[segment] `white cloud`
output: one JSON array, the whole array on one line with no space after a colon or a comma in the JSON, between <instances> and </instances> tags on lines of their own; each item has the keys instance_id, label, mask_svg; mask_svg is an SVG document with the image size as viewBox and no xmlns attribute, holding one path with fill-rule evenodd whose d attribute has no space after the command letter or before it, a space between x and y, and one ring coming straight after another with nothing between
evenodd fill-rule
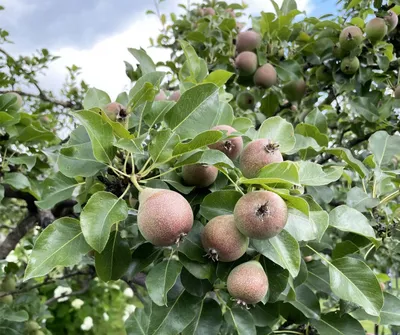
<instances>
[{"instance_id":1,"label":"white cloud","mask_svg":"<svg viewBox=\"0 0 400 335\"><path fill-rule=\"evenodd\" d=\"M145 49L155 62L168 60L170 53L168 49L150 48L149 38L158 36L160 27L160 23L157 17L153 15L149 16L143 13L133 19L133 23L129 28L122 32L106 38L87 49L64 48L57 50L51 52L62 57L54 63L44 77L42 77L41 82L44 87L53 91L59 90L66 74L65 67L74 64L82 68L82 77L89 85L105 91L114 99L122 91L129 89L130 81L125 73L124 59L129 62L135 64L134 58L126 49L130 47L137 48L141 47ZM249 14L264 11L274 11L271 3L265 0L248 0L244 1L249 5L247 12ZM298 6L300 10L311 10L311 0L297 0ZM169 0L168 7L164 12L178 11L177 4L180 0ZM237 2L237 0L231 0L230 2ZM278 0L278 4L283 2Z\"/></svg>"},{"instance_id":2,"label":"white cloud","mask_svg":"<svg viewBox=\"0 0 400 335\"><path fill-rule=\"evenodd\" d=\"M34 4L27 0L2 0L1 5L7 10L1 14L3 23L7 23L16 27L22 23L18 20L25 15L35 10L38 4Z\"/></svg>"}]
</instances>

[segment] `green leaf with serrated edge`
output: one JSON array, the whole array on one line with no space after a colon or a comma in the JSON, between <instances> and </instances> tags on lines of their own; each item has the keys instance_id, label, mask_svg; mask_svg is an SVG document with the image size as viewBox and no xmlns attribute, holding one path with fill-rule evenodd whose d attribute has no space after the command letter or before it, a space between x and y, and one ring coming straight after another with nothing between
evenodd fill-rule
<instances>
[{"instance_id":1,"label":"green leaf with serrated edge","mask_svg":"<svg viewBox=\"0 0 400 335\"><path fill-rule=\"evenodd\" d=\"M104 281L117 280L121 278L128 268L130 264L131 260L131 254L129 246L127 240L122 239L119 232L112 232L108 241L104 249L100 254L96 252L95 257L95 262L96 272L99 278Z\"/></svg>"},{"instance_id":2,"label":"green leaf with serrated edge","mask_svg":"<svg viewBox=\"0 0 400 335\"><path fill-rule=\"evenodd\" d=\"M182 155L177 161L175 165L175 168L193 164L198 163L198 164L213 165L217 167L226 168L234 168L234 164L225 154L220 151L216 150L207 150L205 151L198 151L194 153L190 153Z\"/></svg>"},{"instance_id":3,"label":"green leaf with serrated edge","mask_svg":"<svg viewBox=\"0 0 400 335\"><path fill-rule=\"evenodd\" d=\"M35 201L36 205L42 209L47 209L51 208L59 202L69 199L72 195L76 187L80 185L75 179L69 178L60 173L55 174L57 175L47 178L44 182L43 190L42 195L42 199L39 201Z\"/></svg>"},{"instance_id":4,"label":"green leaf with serrated edge","mask_svg":"<svg viewBox=\"0 0 400 335\"><path fill-rule=\"evenodd\" d=\"M214 125L215 116L218 110L218 88L215 84L207 83L195 86L189 89L182 94L178 102L165 115L164 119L169 128L180 136L181 140L194 137L200 132L208 130Z\"/></svg>"},{"instance_id":5,"label":"green leaf with serrated edge","mask_svg":"<svg viewBox=\"0 0 400 335\"><path fill-rule=\"evenodd\" d=\"M18 156L16 156L7 158L7 161L12 164L21 165L25 165L29 171L33 168L36 163L36 156L22 155Z\"/></svg>"},{"instance_id":6,"label":"green leaf with serrated edge","mask_svg":"<svg viewBox=\"0 0 400 335\"><path fill-rule=\"evenodd\" d=\"M262 168L259 172L257 177L252 179L242 178L239 181L240 183L245 184L283 184L289 187L295 185L300 186L299 174L297 165L295 163L288 161L278 163L272 163Z\"/></svg>"},{"instance_id":7,"label":"green leaf with serrated edge","mask_svg":"<svg viewBox=\"0 0 400 335\"><path fill-rule=\"evenodd\" d=\"M365 332L361 324L355 319L348 314L343 315L341 316L339 312L332 312L327 314L323 314L319 320L315 320L311 319L311 324L318 330L320 334L345 335L345 334L360 335L365 335Z\"/></svg>"},{"instance_id":8,"label":"green leaf with serrated edge","mask_svg":"<svg viewBox=\"0 0 400 335\"><path fill-rule=\"evenodd\" d=\"M183 154L206 146L217 142L225 135L220 131L213 130L209 130L199 134L190 141L183 143L178 143L175 147L173 151L173 155L175 156Z\"/></svg>"},{"instance_id":9,"label":"green leaf with serrated edge","mask_svg":"<svg viewBox=\"0 0 400 335\"><path fill-rule=\"evenodd\" d=\"M182 266L178 261L169 259L158 264L151 269L146 278L146 287L148 291L149 295L153 302L159 306L167 305L167 295L170 289L172 288L181 272Z\"/></svg>"},{"instance_id":10,"label":"green leaf with serrated edge","mask_svg":"<svg viewBox=\"0 0 400 335\"><path fill-rule=\"evenodd\" d=\"M145 74L137 80L135 86L130 90L129 94L129 98L130 100L134 99L137 100L140 96L139 92L142 90L146 83L149 83L155 87L159 87L159 86L165 75L165 73L156 71L157 72L153 72Z\"/></svg>"},{"instance_id":11,"label":"green leaf with serrated edge","mask_svg":"<svg viewBox=\"0 0 400 335\"><path fill-rule=\"evenodd\" d=\"M202 263L208 262L204 256L206 252L205 251L202 245L201 238L201 234L204 228L204 227L199 221L195 221L193 227L186 237L184 238L183 242L179 244L178 250L191 260Z\"/></svg>"},{"instance_id":12,"label":"green leaf with serrated edge","mask_svg":"<svg viewBox=\"0 0 400 335\"><path fill-rule=\"evenodd\" d=\"M224 315L225 321L232 326L238 335L256 335L256 329L253 318L249 311L248 311L240 307L236 306L232 308L228 307Z\"/></svg>"},{"instance_id":13,"label":"green leaf with serrated edge","mask_svg":"<svg viewBox=\"0 0 400 335\"><path fill-rule=\"evenodd\" d=\"M386 292L384 294L384 303L383 307L381 311L380 318L381 318L380 323L381 325L385 325L400 326L400 299L393 295Z\"/></svg>"},{"instance_id":14,"label":"green leaf with serrated edge","mask_svg":"<svg viewBox=\"0 0 400 335\"><path fill-rule=\"evenodd\" d=\"M206 83L212 83L218 86L219 87L223 86L229 79L233 74L234 73L223 70L219 70L221 69L214 71L205 78L203 82Z\"/></svg>"},{"instance_id":15,"label":"green leaf with serrated edge","mask_svg":"<svg viewBox=\"0 0 400 335\"><path fill-rule=\"evenodd\" d=\"M90 138L92 145L94 157L99 161L107 164L111 163L116 151L113 146L114 138L112 128L102 117L102 116L93 111L85 110L79 112L73 113L84 126Z\"/></svg>"},{"instance_id":16,"label":"green leaf with serrated edge","mask_svg":"<svg viewBox=\"0 0 400 335\"><path fill-rule=\"evenodd\" d=\"M289 301L289 303L302 312L306 317L315 319L319 319L320 311L320 307L318 298L315 295L310 288L305 285L301 285L295 289L296 295L296 300L292 301Z\"/></svg>"},{"instance_id":17,"label":"green leaf with serrated edge","mask_svg":"<svg viewBox=\"0 0 400 335\"><path fill-rule=\"evenodd\" d=\"M300 183L303 185L316 186L327 185L338 180L342 176L344 168L336 166L324 168L318 164L306 161L299 161L295 163L298 165L299 169Z\"/></svg>"},{"instance_id":18,"label":"green leaf with serrated edge","mask_svg":"<svg viewBox=\"0 0 400 335\"><path fill-rule=\"evenodd\" d=\"M279 150L283 153L289 152L295 145L295 139L293 126L289 122L278 116L268 118L265 122L263 122L258 132L258 138L266 138L271 140L274 142L279 144Z\"/></svg>"},{"instance_id":19,"label":"green leaf with serrated edge","mask_svg":"<svg viewBox=\"0 0 400 335\"><path fill-rule=\"evenodd\" d=\"M368 141L369 145L369 149L374 155L374 161L378 167L385 166L389 165L394 155L398 155L400 146L400 136L396 135L390 136L387 132L383 131L378 131L371 136Z\"/></svg>"},{"instance_id":20,"label":"green leaf with serrated edge","mask_svg":"<svg viewBox=\"0 0 400 335\"><path fill-rule=\"evenodd\" d=\"M167 308L163 306L161 307L153 303L149 326L147 334L150 335L175 335L181 333L192 321L195 317L202 299L197 297L191 296L188 292L182 291L175 300L169 303Z\"/></svg>"},{"instance_id":21,"label":"green leaf with serrated edge","mask_svg":"<svg viewBox=\"0 0 400 335\"><path fill-rule=\"evenodd\" d=\"M202 300L200 307L197 311L197 315L189 325L185 329L182 333L182 335L194 335L217 334L219 331L221 326L222 320L222 314L221 309L219 305L214 299L206 299Z\"/></svg>"},{"instance_id":22,"label":"green leaf with serrated edge","mask_svg":"<svg viewBox=\"0 0 400 335\"><path fill-rule=\"evenodd\" d=\"M100 253L104 250L110 235L111 227L116 223L126 219L128 215L128 208L125 201L119 198L113 194L105 191L101 191L94 194L89 200L81 213L80 220L83 234L86 240L91 247Z\"/></svg>"},{"instance_id":23,"label":"green leaf with serrated edge","mask_svg":"<svg viewBox=\"0 0 400 335\"><path fill-rule=\"evenodd\" d=\"M36 277L44 276L57 266L71 266L77 264L81 261L82 256L89 252L91 249L84 239L78 220L70 218L62 218L55 221L44 230L39 236L36 241L31 254L29 260L25 273L24 280L27 280Z\"/></svg>"},{"instance_id":24,"label":"green leaf with serrated edge","mask_svg":"<svg viewBox=\"0 0 400 335\"><path fill-rule=\"evenodd\" d=\"M70 138L66 146L62 147L60 151L60 155L58 157L57 163L60 170L65 176L73 178L77 176L88 177L95 175L99 171L107 165L97 161L94 156L91 141L84 127L80 126L71 133Z\"/></svg>"},{"instance_id":25,"label":"green leaf with serrated edge","mask_svg":"<svg viewBox=\"0 0 400 335\"><path fill-rule=\"evenodd\" d=\"M151 73L156 71L156 66L153 61L147 54L145 50L141 49L128 48L128 50L136 59L139 62L142 73L143 74Z\"/></svg>"},{"instance_id":26,"label":"green leaf with serrated edge","mask_svg":"<svg viewBox=\"0 0 400 335\"><path fill-rule=\"evenodd\" d=\"M377 242L374 230L369 223L369 221L363 214L356 210L345 205L342 205L335 208L330 212L329 217L330 226L334 227L339 230L347 232L351 232L368 238L375 243Z\"/></svg>"},{"instance_id":27,"label":"green leaf with serrated edge","mask_svg":"<svg viewBox=\"0 0 400 335\"><path fill-rule=\"evenodd\" d=\"M210 220L216 216L233 214L234 207L239 199L241 198L242 194L236 191L229 191L225 190L223 191L217 191L212 193L208 195L204 198L200 208L200 214L208 220Z\"/></svg>"},{"instance_id":28,"label":"green leaf with serrated edge","mask_svg":"<svg viewBox=\"0 0 400 335\"><path fill-rule=\"evenodd\" d=\"M179 143L179 136L175 134L169 129L165 129L160 131L159 131L154 135L150 144L149 145L149 153L152 158L154 163L160 163L165 162L172 158L173 151L175 146Z\"/></svg>"},{"instance_id":29,"label":"green leaf with serrated edge","mask_svg":"<svg viewBox=\"0 0 400 335\"><path fill-rule=\"evenodd\" d=\"M30 183L28 178L23 174L19 172L10 172L4 174L3 182L4 184L8 184L14 188L19 190L27 188L30 188Z\"/></svg>"},{"instance_id":30,"label":"green leaf with serrated edge","mask_svg":"<svg viewBox=\"0 0 400 335\"><path fill-rule=\"evenodd\" d=\"M299 244L294 237L290 235L291 234L284 229L280 234L270 239L266 240L257 240L253 239L251 242L252 246L260 253L275 263L288 270L292 276L292 277L296 277L299 271L301 261Z\"/></svg>"},{"instance_id":31,"label":"green leaf with serrated edge","mask_svg":"<svg viewBox=\"0 0 400 335\"><path fill-rule=\"evenodd\" d=\"M378 317L383 305L383 295L378 281L375 275L369 267L364 262L354 258L346 257L334 260L329 264L330 282L332 291L340 298L357 304L364 308L367 313Z\"/></svg>"},{"instance_id":32,"label":"green leaf with serrated edge","mask_svg":"<svg viewBox=\"0 0 400 335\"><path fill-rule=\"evenodd\" d=\"M143 308L136 308L135 310L129 317L125 322L125 328L127 335L147 335L147 330L148 330L151 312L152 307L151 303L147 303Z\"/></svg>"},{"instance_id":33,"label":"green leaf with serrated edge","mask_svg":"<svg viewBox=\"0 0 400 335\"><path fill-rule=\"evenodd\" d=\"M111 99L107 93L101 90L94 88L89 88L89 89L86 94L83 103L84 109L88 110L95 107L101 108L110 103L111 103Z\"/></svg>"}]
</instances>

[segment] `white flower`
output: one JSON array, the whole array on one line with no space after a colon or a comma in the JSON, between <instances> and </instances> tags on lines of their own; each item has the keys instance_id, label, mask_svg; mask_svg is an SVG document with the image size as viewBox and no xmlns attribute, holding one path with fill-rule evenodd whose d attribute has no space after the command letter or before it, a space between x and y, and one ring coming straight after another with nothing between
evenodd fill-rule
<instances>
[{"instance_id":1,"label":"white flower","mask_svg":"<svg viewBox=\"0 0 400 335\"><path fill-rule=\"evenodd\" d=\"M125 296L129 298L132 298L134 295L134 293L132 289L128 287L128 288L125 289L123 293L124 295Z\"/></svg>"},{"instance_id":2,"label":"white flower","mask_svg":"<svg viewBox=\"0 0 400 335\"><path fill-rule=\"evenodd\" d=\"M104 320L107 321L109 320L109 315L105 312L104 311L103 316Z\"/></svg>"},{"instance_id":3,"label":"white flower","mask_svg":"<svg viewBox=\"0 0 400 335\"><path fill-rule=\"evenodd\" d=\"M93 319L90 317L85 317L83 324L81 325L81 329L85 331L86 331L90 330L93 326Z\"/></svg>"},{"instance_id":4,"label":"white flower","mask_svg":"<svg viewBox=\"0 0 400 335\"><path fill-rule=\"evenodd\" d=\"M135 311L136 307L135 305L129 304L125 307L123 319L124 323L134 311Z\"/></svg>"},{"instance_id":5,"label":"white flower","mask_svg":"<svg viewBox=\"0 0 400 335\"><path fill-rule=\"evenodd\" d=\"M69 287L59 286L54 290L54 297L56 298L61 297L61 296L70 294L72 291L73 290ZM57 300L60 302L67 301L68 299L68 297L64 297Z\"/></svg>"},{"instance_id":6,"label":"white flower","mask_svg":"<svg viewBox=\"0 0 400 335\"><path fill-rule=\"evenodd\" d=\"M84 301L80 299L76 299L71 302L72 307L74 307L76 309L80 309L81 307L84 303Z\"/></svg>"},{"instance_id":7,"label":"white flower","mask_svg":"<svg viewBox=\"0 0 400 335\"><path fill-rule=\"evenodd\" d=\"M17 263L18 262L18 258L15 254L13 250L6 258L6 261L9 262Z\"/></svg>"}]
</instances>

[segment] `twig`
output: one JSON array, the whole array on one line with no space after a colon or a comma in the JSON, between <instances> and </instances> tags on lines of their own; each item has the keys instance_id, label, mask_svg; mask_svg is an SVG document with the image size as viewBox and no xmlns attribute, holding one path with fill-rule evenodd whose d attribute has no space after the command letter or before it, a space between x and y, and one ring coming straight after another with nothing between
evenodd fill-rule
<instances>
[{"instance_id":1,"label":"twig","mask_svg":"<svg viewBox=\"0 0 400 335\"><path fill-rule=\"evenodd\" d=\"M51 298L45 302L46 305L50 305L52 303L57 301L62 298L80 295L85 293L89 290L90 286L90 280L86 280L85 283L85 285L80 290L71 292L72 293L66 294L61 294L60 296ZM93 278L93 275L92 276Z\"/></svg>"}]
</instances>

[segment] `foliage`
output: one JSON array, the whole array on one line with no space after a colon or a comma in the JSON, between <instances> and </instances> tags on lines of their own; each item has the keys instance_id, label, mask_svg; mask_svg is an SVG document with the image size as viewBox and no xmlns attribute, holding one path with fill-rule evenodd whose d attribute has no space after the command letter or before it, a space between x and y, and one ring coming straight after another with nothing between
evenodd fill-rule
<instances>
[{"instance_id":1,"label":"foliage","mask_svg":"<svg viewBox=\"0 0 400 335\"><path fill-rule=\"evenodd\" d=\"M126 62L127 74L132 81L131 91L121 93L116 100L125 107L116 119L109 118L111 100L107 93L76 82L77 67L70 68L71 79L62 93L66 101L56 100L51 93L40 91L35 74L55 58L45 51L29 60L13 58L0 49L5 56L1 84L5 89L0 98L1 152L0 191L7 229L17 224L26 230L16 241L12 231L0 247L3 260L26 233L38 223L40 236L27 236L14 251L19 261L6 263L3 276L19 275L17 290L2 295L15 297L11 304L0 303L0 316L5 326L20 334L28 318L38 320L46 332L58 333L62 324L71 333L78 328L66 302L52 306L53 285L73 278L71 295L83 296L89 309L75 312L80 320L90 312L98 318L93 333L102 333L101 313L110 309L116 314L115 303L123 305L128 301L106 281L121 279L119 284L134 289L136 310L125 323L127 334L263 334L292 332L302 334L361 334L372 325L395 332L400 326L398 279L400 253L399 202L399 100L394 98L399 76L400 30L396 28L381 41L372 43L365 38L360 48L338 52L339 35L346 26L355 25L363 29L373 14L384 17L389 9L400 15L400 6L379 1L341 1L343 8L340 16L308 17L298 10L294 0L284 0L280 7L272 0L275 13L262 13L251 18L252 29L263 37L256 51L258 67L269 62L276 70L279 83L268 89L253 86L253 76L239 76L234 68L235 44L244 19L243 5L213 1L184 7L182 15L171 14L170 21L156 9L163 28L154 45L171 50L171 60L156 65L143 50L129 49L139 64L135 67ZM256 190L269 190L284 199L289 209L287 223L281 234L265 240L252 239L245 255L235 262L227 263L207 259L201 241L202 228L214 217L233 213L236 203L242 196ZM169 247L152 246L139 232L137 222L143 188L172 189L188 199L194 215L194 226L181 242ZM253 178L243 177L238 161L233 161L221 151L208 149L209 145L230 138L226 131L210 130L216 125L231 125L246 143L265 137L278 145L285 161L268 164ZM269 290L263 300L247 310L231 299L226 287L227 278L233 267L250 260L259 260L269 279ZM213 165L220 171L217 180L209 188L196 188L186 184L181 177L182 167L194 164ZM341 65L342 57L357 57L361 65L354 75L343 74ZM236 97L244 91L250 92L258 103L245 111L236 104ZM19 93L26 99L22 108L12 90L22 84L36 86L38 95ZM181 91L179 101L157 98L161 89L170 97L175 90ZM154 209L154 216L175 207L169 203ZM69 125L72 130L65 140L58 139Z\"/></svg>"}]
</instances>

